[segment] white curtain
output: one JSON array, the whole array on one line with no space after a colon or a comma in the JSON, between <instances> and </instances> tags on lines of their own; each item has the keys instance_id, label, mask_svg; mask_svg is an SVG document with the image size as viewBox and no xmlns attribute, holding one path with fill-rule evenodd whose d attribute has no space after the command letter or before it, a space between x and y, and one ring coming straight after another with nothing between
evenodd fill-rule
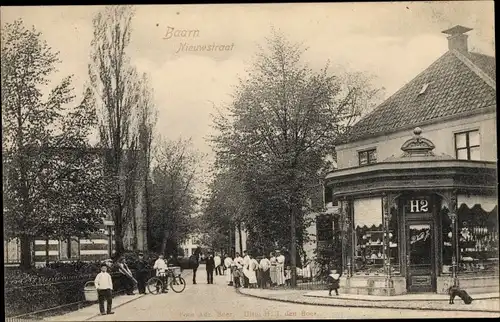
<instances>
[{"instance_id":1,"label":"white curtain","mask_svg":"<svg viewBox=\"0 0 500 322\"><path fill-rule=\"evenodd\" d=\"M482 209L487 212L489 212L493 210L495 206L497 206L498 201L496 198L487 196L481 196L469 195L471 196L463 195L458 195L457 198L457 208L459 208L464 203L470 208L474 207L477 204L481 205Z\"/></svg>"},{"instance_id":2,"label":"white curtain","mask_svg":"<svg viewBox=\"0 0 500 322\"><path fill-rule=\"evenodd\" d=\"M377 226L382 224L382 202L380 197L375 198L358 199L354 200L354 221L355 227L361 226L359 227L365 226L370 227L373 225Z\"/></svg>"}]
</instances>

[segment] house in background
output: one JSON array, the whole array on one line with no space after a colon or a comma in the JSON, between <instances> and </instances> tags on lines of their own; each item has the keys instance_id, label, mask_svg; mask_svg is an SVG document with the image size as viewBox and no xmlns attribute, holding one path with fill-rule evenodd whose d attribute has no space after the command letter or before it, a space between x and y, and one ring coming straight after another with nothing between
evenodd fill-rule
<instances>
[{"instance_id":1,"label":"house in background","mask_svg":"<svg viewBox=\"0 0 500 322\"><path fill-rule=\"evenodd\" d=\"M103 220L102 224L98 231L92 234L87 238L72 238L68 240L50 240L38 239L34 240L32 247L32 256L35 266L42 266L46 264L48 250L48 258L50 262L59 261L73 261L77 260L88 261L102 260L110 258L115 252L115 237L114 224L110 213ZM144 191L145 187L144 182L140 177L141 172L145 170L141 163L139 165L135 182L135 192L133 197L126 206L134 216L128 221L124 237L124 247L128 250L134 250L147 251L147 223L145 211ZM20 243L18 239L13 239L8 241L4 240L4 265L14 266L19 264L21 256L20 251ZM104 160L102 150L94 149L88 153L96 153L96 156ZM125 169L122 169L122 178L126 177Z\"/></svg>"},{"instance_id":2,"label":"house in background","mask_svg":"<svg viewBox=\"0 0 500 322\"><path fill-rule=\"evenodd\" d=\"M449 50L423 71L356 124L347 140L337 147L338 169L329 173L324 184L332 190L332 198L339 202L343 249L342 260L344 273L341 285L347 293L390 295L418 292L447 293L449 286L459 285L471 293L495 291L499 290L498 260L497 154L496 133L496 58L469 51L466 32L472 30L459 25L442 32L448 35Z\"/></svg>"},{"instance_id":3,"label":"house in background","mask_svg":"<svg viewBox=\"0 0 500 322\"><path fill-rule=\"evenodd\" d=\"M180 243L178 247L183 250L184 256L184 257L188 257L192 255L198 247L202 247L200 240L201 238L201 234L189 234L186 238L182 243Z\"/></svg>"}]
</instances>

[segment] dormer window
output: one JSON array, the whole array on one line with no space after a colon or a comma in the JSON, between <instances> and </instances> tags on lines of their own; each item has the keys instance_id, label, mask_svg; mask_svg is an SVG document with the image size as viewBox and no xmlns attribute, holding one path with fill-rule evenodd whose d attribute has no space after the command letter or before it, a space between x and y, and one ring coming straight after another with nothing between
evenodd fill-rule
<instances>
[{"instance_id":1,"label":"dormer window","mask_svg":"<svg viewBox=\"0 0 500 322\"><path fill-rule=\"evenodd\" d=\"M431 83L425 83L422 87L418 95L421 95L425 93L427 89L430 84Z\"/></svg>"},{"instance_id":2,"label":"dormer window","mask_svg":"<svg viewBox=\"0 0 500 322\"><path fill-rule=\"evenodd\" d=\"M359 164L360 166L363 165L371 164L376 163L377 160L376 149L369 149L371 150L366 150L358 152Z\"/></svg>"}]
</instances>

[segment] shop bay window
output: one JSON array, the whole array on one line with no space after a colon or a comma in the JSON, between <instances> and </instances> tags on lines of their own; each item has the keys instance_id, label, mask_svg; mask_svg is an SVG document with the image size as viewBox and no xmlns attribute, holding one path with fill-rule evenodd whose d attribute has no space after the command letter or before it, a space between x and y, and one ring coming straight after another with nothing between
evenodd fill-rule
<instances>
[{"instance_id":1,"label":"shop bay window","mask_svg":"<svg viewBox=\"0 0 500 322\"><path fill-rule=\"evenodd\" d=\"M353 239L354 245L353 272L357 275L382 275L384 272L384 234L382 222L382 211L381 198L373 198L369 199L359 199L354 201L354 235Z\"/></svg>"},{"instance_id":2,"label":"shop bay window","mask_svg":"<svg viewBox=\"0 0 500 322\"><path fill-rule=\"evenodd\" d=\"M458 272L461 274L498 274L499 253L498 210L497 206L490 207L483 205L477 204L471 207L463 202L458 209L458 233L459 261Z\"/></svg>"}]
</instances>

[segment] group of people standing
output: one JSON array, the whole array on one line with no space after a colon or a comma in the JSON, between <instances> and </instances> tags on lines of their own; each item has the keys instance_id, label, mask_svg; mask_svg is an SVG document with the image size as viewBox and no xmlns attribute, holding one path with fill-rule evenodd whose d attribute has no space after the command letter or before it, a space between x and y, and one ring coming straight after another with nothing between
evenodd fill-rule
<instances>
[{"instance_id":1,"label":"group of people standing","mask_svg":"<svg viewBox=\"0 0 500 322\"><path fill-rule=\"evenodd\" d=\"M245 250L242 258L238 252L233 259L228 255L224 260L224 266L226 269L226 281L229 286L249 288L258 288L256 287L266 288L269 286L277 286L284 285L286 282L287 276L285 268L285 256L278 250L271 252L268 256L264 255L255 257L250 253Z\"/></svg>"}]
</instances>

